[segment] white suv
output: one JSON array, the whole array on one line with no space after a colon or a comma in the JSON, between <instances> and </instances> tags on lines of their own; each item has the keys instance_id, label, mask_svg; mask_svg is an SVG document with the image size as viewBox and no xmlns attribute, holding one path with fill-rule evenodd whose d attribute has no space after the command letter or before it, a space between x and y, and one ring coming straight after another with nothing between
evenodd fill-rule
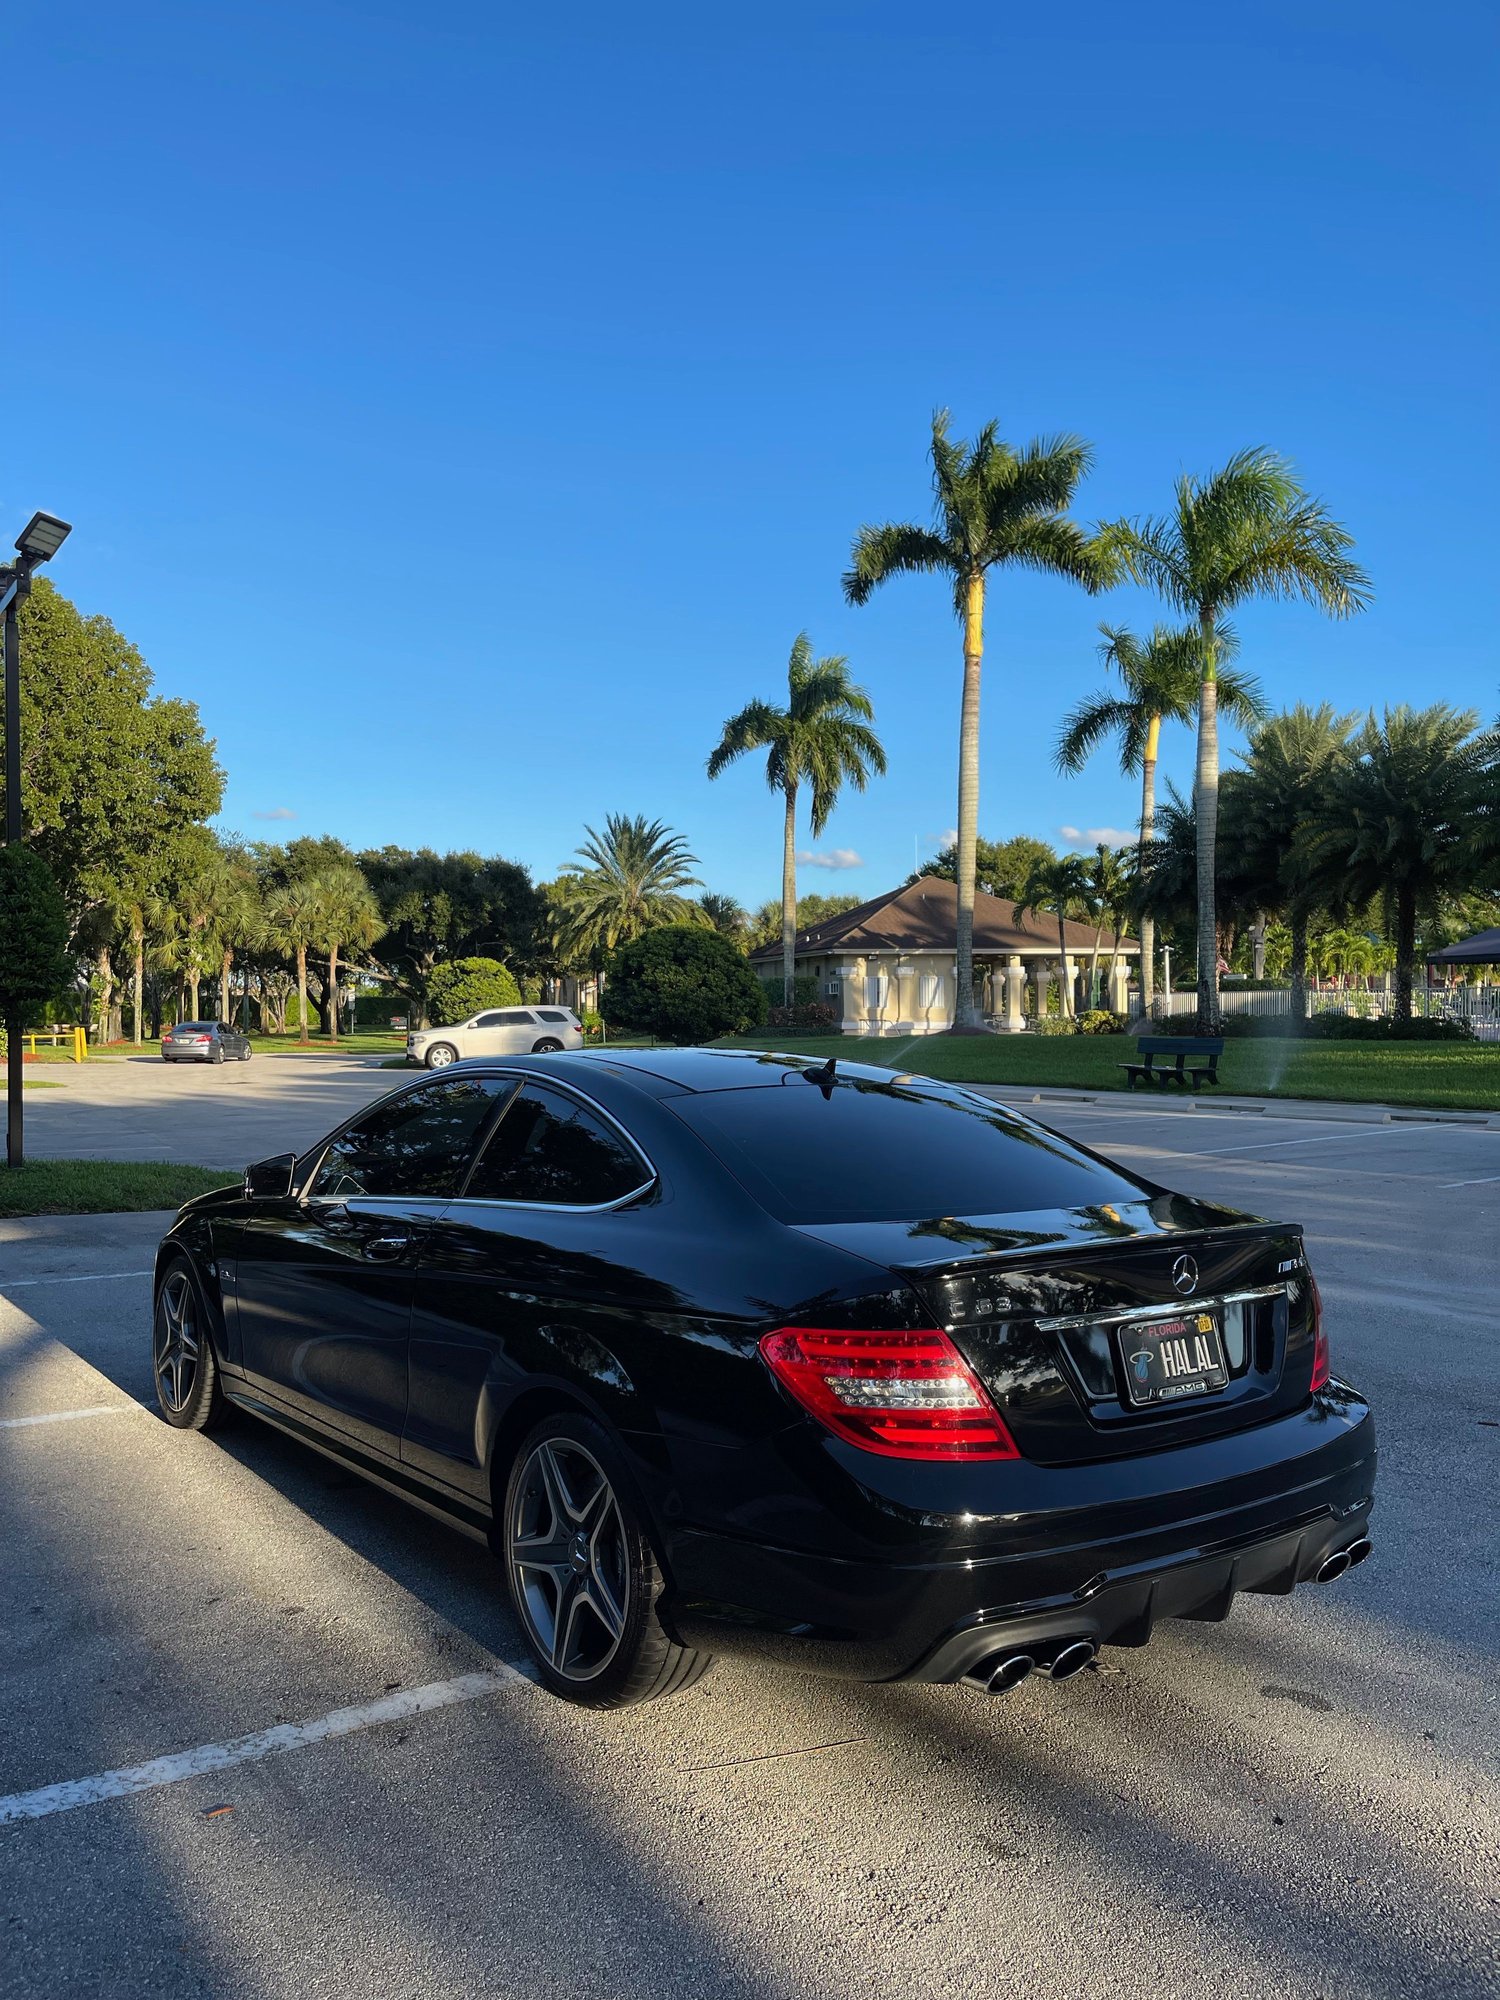
<instances>
[{"instance_id":1,"label":"white suv","mask_svg":"<svg viewBox=\"0 0 1500 2000\"><path fill-rule=\"evenodd\" d=\"M488 1009L460 1025L425 1029L407 1034L406 1060L434 1069L464 1058L526 1053L546 1053L583 1047L583 1029L576 1015L568 1009L546 1006Z\"/></svg>"}]
</instances>

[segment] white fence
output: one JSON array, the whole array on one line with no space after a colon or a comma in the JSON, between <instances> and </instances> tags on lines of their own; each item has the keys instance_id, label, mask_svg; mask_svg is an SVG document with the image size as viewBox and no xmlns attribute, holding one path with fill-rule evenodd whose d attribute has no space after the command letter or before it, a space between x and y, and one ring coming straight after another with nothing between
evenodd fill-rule
<instances>
[{"instance_id":1,"label":"white fence","mask_svg":"<svg viewBox=\"0 0 1500 2000\"><path fill-rule=\"evenodd\" d=\"M1420 1017L1468 1020L1481 1040L1500 1040L1500 984L1488 984L1427 989L1419 985L1413 991L1413 1013ZM1331 1012L1374 1019L1394 1012L1394 985L1369 992L1333 987L1308 987L1307 1004L1309 1014ZM1269 1017L1291 1014L1290 989L1246 990L1227 984L1220 989L1220 1008L1223 1015ZM1157 994L1157 1011L1174 1016L1191 1015L1196 1012L1196 993L1176 990L1170 994Z\"/></svg>"}]
</instances>

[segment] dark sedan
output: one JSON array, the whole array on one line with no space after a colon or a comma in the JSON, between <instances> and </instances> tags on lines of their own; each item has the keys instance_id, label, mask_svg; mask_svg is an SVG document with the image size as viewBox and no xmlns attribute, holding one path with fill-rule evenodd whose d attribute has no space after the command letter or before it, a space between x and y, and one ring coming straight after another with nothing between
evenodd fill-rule
<instances>
[{"instance_id":1,"label":"dark sedan","mask_svg":"<svg viewBox=\"0 0 1500 2000\"><path fill-rule=\"evenodd\" d=\"M559 1695L605 1708L688 1687L720 1651L866 1680L968 1681L997 1693L1036 1669L1061 1680L1107 1645L1143 1646L1160 1618L1223 1619L1239 1591L1284 1593L1364 1560L1375 1467L1374 1423L1362 1397L1333 1376L1300 1230L1162 1189L976 1093L880 1069L750 1052L589 1052L462 1063L383 1099L302 1156L282 1155L184 1208L157 1253L154 1358L162 1412L178 1428L207 1428L238 1405L493 1546L543 1681Z\"/></svg>"},{"instance_id":2,"label":"dark sedan","mask_svg":"<svg viewBox=\"0 0 1500 2000\"><path fill-rule=\"evenodd\" d=\"M251 1039L226 1023L210 1020L179 1023L164 1032L161 1038L160 1051L163 1061L203 1061L220 1064L227 1060L248 1061L252 1057Z\"/></svg>"}]
</instances>

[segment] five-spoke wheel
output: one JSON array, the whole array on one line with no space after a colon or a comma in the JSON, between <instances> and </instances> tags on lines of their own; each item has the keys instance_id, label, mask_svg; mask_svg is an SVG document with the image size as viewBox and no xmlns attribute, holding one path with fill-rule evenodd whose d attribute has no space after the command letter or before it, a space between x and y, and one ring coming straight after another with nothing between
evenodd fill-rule
<instances>
[{"instance_id":1,"label":"five-spoke wheel","mask_svg":"<svg viewBox=\"0 0 1500 2000\"><path fill-rule=\"evenodd\" d=\"M708 1655L678 1645L657 1615L663 1579L614 1441L602 1427L579 1412L560 1411L537 1426L521 1443L513 1462L502 1509L502 1547L510 1594L540 1676L553 1691L584 1705L610 1709L676 1691L694 1683L711 1663Z\"/></svg>"},{"instance_id":2,"label":"five-spoke wheel","mask_svg":"<svg viewBox=\"0 0 1500 2000\"><path fill-rule=\"evenodd\" d=\"M197 1280L186 1261L177 1258L166 1267L156 1294L153 1328L153 1366L159 1406L168 1423L182 1429L206 1429L223 1419L228 1409L219 1384L217 1365Z\"/></svg>"}]
</instances>

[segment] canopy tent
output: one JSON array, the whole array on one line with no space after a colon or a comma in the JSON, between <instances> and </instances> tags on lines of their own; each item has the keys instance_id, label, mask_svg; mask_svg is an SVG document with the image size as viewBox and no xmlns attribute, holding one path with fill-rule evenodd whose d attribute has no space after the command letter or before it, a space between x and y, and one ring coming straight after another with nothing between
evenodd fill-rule
<instances>
[{"instance_id":1,"label":"canopy tent","mask_svg":"<svg viewBox=\"0 0 1500 2000\"><path fill-rule=\"evenodd\" d=\"M1439 951L1427 955L1428 964L1500 964L1500 927L1492 927Z\"/></svg>"}]
</instances>

